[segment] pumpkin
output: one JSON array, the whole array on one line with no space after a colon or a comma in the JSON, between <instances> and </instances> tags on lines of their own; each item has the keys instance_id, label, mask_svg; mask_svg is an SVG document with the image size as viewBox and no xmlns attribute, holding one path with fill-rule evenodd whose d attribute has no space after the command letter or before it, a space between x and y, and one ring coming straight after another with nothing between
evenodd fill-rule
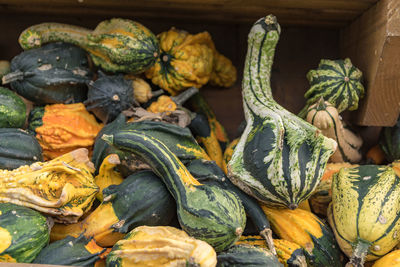
<instances>
[{"instance_id":1,"label":"pumpkin","mask_svg":"<svg viewBox=\"0 0 400 267\"><path fill-rule=\"evenodd\" d=\"M104 159L100 167L100 169L98 175L94 177L95 184L99 187L99 191L96 197L98 200L103 201L103 195L102 191L109 186L114 184L117 185L122 183L123 182L123 178L120 172L116 171L115 169L118 164L120 164L120 162L119 158L117 154L111 154L104 158Z\"/></svg>"},{"instance_id":2,"label":"pumpkin","mask_svg":"<svg viewBox=\"0 0 400 267\"><path fill-rule=\"evenodd\" d=\"M140 106L134 98L132 87L132 81L124 79L124 75L116 75L108 76L99 71L99 78L95 81L91 81L87 84L89 88L88 93L88 98L84 103L88 111L92 112L104 123L111 122L124 110L128 109L135 105Z\"/></svg>"},{"instance_id":3,"label":"pumpkin","mask_svg":"<svg viewBox=\"0 0 400 267\"><path fill-rule=\"evenodd\" d=\"M0 128L21 128L24 126L26 118L26 105L19 96L10 90L4 87L0 87Z\"/></svg>"},{"instance_id":4,"label":"pumpkin","mask_svg":"<svg viewBox=\"0 0 400 267\"><path fill-rule=\"evenodd\" d=\"M335 240L335 238L329 226L312 213L308 211L300 209L291 210L289 209L276 209L263 206L262 207L270 222L273 231L278 237L295 243L301 246L304 250L307 262L310 266L342 266L340 255L340 250Z\"/></svg>"},{"instance_id":5,"label":"pumpkin","mask_svg":"<svg viewBox=\"0 0 400 267\"><path fill-rule=\"evenodd\" d=\"M89 68L85 51L73 45L64 43L48 44L42 47L23 52L15 57L11 61L11 72L2 77L2 84L11 84L11 88L23 97L37 104L73 103L81 102L86 99L87 91L86 83L92 78L92 74Z\"/></svg>"},{"instance_id":6,"label":"pumpkin","mask_svg":"<svg viewBox=\"0 0 400 267\"><path fill-rule=\"evenodd\" d=\"M108 247L113 246L116 242L124 237L124 235L134 228L141 225L168 225L175 214L175 208L174 200L158 177L150 171L143 171L137 172L125 178L123 182L118 185L111 185L103 190L103 202L92 212L81 221L77 223L68 225L59 224L55 224L52 229L50 237L52 241L66 238L68 235L77 237L82 234L88 238L93 238L99 246Z\"/></svg>"},{"instance_id":7,"label":"pumpkin","mask_svg":"<svg viewBox=\"0 0 400 267\"><path fill-rule=\"evenodd\" d=\"M283 266L273 254L267 250L262 248L248 245L241 244L243 245L235 245L231 247L227 250L218 254L217 259L218 260L217 265L219 267L229 267L252 266L269 266L274 267Z\"/></svg>"},{"instance_id":8,"label":"pumpkin","mask_svg":"<svg viewBox=\"0 0 400 267\"><path fill-rule=\"evenodd\" d=\"M107 266L188 266L211 267L216 267L217 259L216 253L210 245L203 241L191 237L183 231L173 227L167 226L139 226L131 231L124 239L117 242L107 258Z\"/></svg>"},{"instance_id":9,"label":"pumpkin","mask_svg":"<svg viewBox=\"0 0 400 267\"><path fill-rule=\"evenodd\" d=\"M13 128L0 128L0 169L5 169L12 170L24 165L29 165L35 162L43 160L42 150L38 142L34 136L25 131L21 129Z\"/></svg>"},{"instance_id":10,"label":"pumpkin","mask_svg":"<svg viewBox=\"0 0 400 267\"><path fill-rule=\"evenodd\" d=\"M75 104L59 104L47 105L44 107L38 107L33 109L29 117L29 129L35 132L37 139L43 150L44 157L48 159L52 159L78 148L83 147L91 150L95 138L97 134L103 126L103 124L97 122L94 116L87 111L82 103L77 103Z\"/></svg>"},{"instance_id":11,"label":"pumpkin","mask_svg":"<svg viewBox=\"0 0 400 267\"><path fill-rule=\"evenodd\" d=\"M243 231L245 224L246 218L244 209L240 201L235 194L216 186L203 185L194 178L180 160L171 151L167 146L157 139L136 130L121 130L111 135L103 135L103 139L112 145L119 149L128 151L134 154L150 166L153 171L161 178L174 198L177 205L177 213L179 223L183 230L193 237L207 242L214 247L217 252L225 250L230 246L239 238Z\"/></svg>"},{"instance_id":12,"label":"pumpkin","mask_svg":"<svg viewBox=\"0 0 400 267\"><path fill-rule=\"evenodd\" d=\"M38 264L61 265L84 266L88 266L92 265L97 261L104 257L105 258L106 249L99 246L96 243L92 238L87 238L83 235L76 238L69 236L64 239L54 242L45 247L34 260L33 263Z\"/></svg>"},{"instance_id":13,"label":"pumpkin","mask_svg":"<svg viewBox=\"0 0 400 267\"><path fill-rule=\"evenodd\" d=\"M189 87L193 87L200 88L209 81L213 67L214 52L211 44L212 42L209 32L204 32L193 35L185 31L172 28L169 31L163 32L157 36L160 44L161 53L156 62L152 67L145 72L147 78L151 79L152 83L167 91L173 96Z\"/></svg>"},{"instance_id":14,"label":"pumpkin","mask_svg":"<svg viewBox=\"0 0 400 267\"><path fill-rule=\"evenodd\" d=\"M150 67L154 64L159 55L159 47L157 39L151 31L141 24L131 20L118 18L114 18L99 23L93 31L82 27L57 23L44 23L31 26L24 30L19 37L19 43L24 50L35 48L49 42L55 42L59 41L76 45L81 47L89 53L94 64L108 72L141 73Z\"/></svg>"},{"instance_id":15,"label":"pumpkin","mask_svg":"<svg viewBox=\"0 0 400 267\"><path fill-rule=\"evenodd\" d=\"M0 203L0 262L19 262L28 263L32 262L39 253L49 242L49 226L45 217L38 212L29 208L9 203Z\"/></svg>"},{"instance_id":16,"label":"pumpkin","mask_svg":"<svg viewBox=\"0 0 400 267\"><path fill-rule=\"evenodd\" d=\"M341 249L350 259L349 263L356 267L363 266L364 262L376 259L386 254L398 244L400 240L399 234L400 228L400 204L398 200L400 195L400 179L396 172L395 167L390 166L368 165L361 165L361 166L350 168L343 168L333 176L332 185L332 201L328 209L328 220L335 234L336 239Z\"/></svg>"},{"instance_id":17,"label":"pumpkin","mask_svg":"<svg viewBox=\"0 0 400 267\"><path fill-rule=\"evenodd\" d=\"M0 170L0 202L7 202L29 207L54 217L54 220L63 223L74 223L86 212L90 209L99 188L94 184L92 173L94 171L92 163L89 161L87 149L82 148L73 151L47 162L36 162L29 166L25 165L11 171L5 170Z\"/></svg>"},{"instance_id":18,"label":"pumpkin","mask_svg":"<svg viewBox=\"0 0 400 267\"><path fill-rule=\"evenodd\" d=\"M394 126L390 127L383 127L380 134L379 139L379 145L380 147L383 151L386 159L390 162L400 159L400 116L399 118Z\"/></svg>"},{"instance_id":19,"label":"pumpkin","mask_svg":"<svg viewBox=\"0 0 400 267\"><path fill-rule=\"evenodd\" d=\"M337 149L334 154L330 157L329 161L337 163L342 162L358 163L362 158L360 150L362 143L362 139L348 129L347 129L342 121L336 108L332 106L329 102L325 101L321 98L318 102L310 106L307 113L306 118L307 121L321 130L322 134L335 140L338 144Z\"/></svg>"},{"instance_id":20,"label":"pumpkin","mask_svg":"<svg viewBox=\"0 0 400 267\"><path fill-rule=\"evenodd\" d=\"M277 207L295 209L300 203L308 198L314 190L322 177L323 171L329 158L336 148L336 141L321 135L318 129L283 108L273 99L269 81L275 48L280 34L280 26L272 14L258 20L251 29L248 40L248 49L244 71L242 91L246 123L246 127L240 139L228 164L228 176L230 180L244 191L266 205Z\"/></svg>"},{"instance_id":21,"label":"pumpkin","mask_svg":"<svg viewBox=\"0 0 400 267\"><path fill-rule=\"evenodd\" d=\"M5 60L0 60L0 79L5 75L9 73L11 70L11 65L9 61Z\"/></svg>"},{"instance_id":22,"label":"pumpkin","mask_svg":"<svg viewBox=\"0 0 400 267\"><path fill-rule=\"evenodd\" d=\"M373 267L388 267L386 266L395 267L399 267L400 265L400 250L393 250L393 251L387 254L375 262L372 266Z\"/></svg>"}]
</instances>

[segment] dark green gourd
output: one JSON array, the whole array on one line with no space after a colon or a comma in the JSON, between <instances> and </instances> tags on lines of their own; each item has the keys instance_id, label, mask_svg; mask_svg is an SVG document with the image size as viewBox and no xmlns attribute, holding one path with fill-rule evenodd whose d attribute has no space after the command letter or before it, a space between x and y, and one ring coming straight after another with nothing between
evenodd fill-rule
<instances>
[{"instance_id":1,"label":"dark green gourd","mask_svg":"<svg viewBox=\"0 0 400 267\"><path fill-rule=\"evenodd\" d=\"M397 122L394 126L390 127L383 127L380 134L379 140L379 144L385 155L386 159L390 162L392 162L400 159L400 117L399 117Z\"/></svg>"},{"instance_id":2,"label":"dark green gourd","mask_svg":"<svg viewBox=\"0 0 400 267\"><path fill-rule=\"evenodd\" d=\"M0 87L0 128L21 128L24 126L26 118L26 106L22 99L16 94L7 88L3 87Z\"/></svg>"},{"instance_id":3,"label":"dark green gourd","mask_svg":"<svg viewBox=\"0 0 400 267\"><path fill-rule=\"evenodd\" d=\"M228 176L231 181L247 193L267 205L295 209L299 203L308 198L320 180L326 164L336 147L336 141L325 137L313 126L286 110L274 101L270 86L270 75L275 49L280 33L280 26L272 14L258 20L251 29L248 39L248 49L244 71L242 90L245 116L247 124L228 165Z\"/></svg>"},{"instance_id":4,"label":"dark green gourd","mask_svg":"<svg viewBox=\"0 0 400 267\"><path fill-rule=\"evenodd\" d=\"M200 184L190 173L180 160L160 141L139 131L133 130L121 130L111 135L103 135L102 138L119 149L129 151L137 156L151 167L154 172L161 178L176 201L178 220L183 230L193 237L207 242L214 247L216 251L222 251L226 249L238 240L245 226L245 211L240 201L235 194L216 186L204 185Z\"/></svg>"},{"instance_id":5,"label":"dark green gourd","mask_svg":"<svg viewBox=\"0 0 400 267\"><path fill-rule=\"evenodd\" d=\"M25 131L21 129L13 128L0 128L0 169L5 169L12 170L24 165L29 165L37 161L43 161L42 149L37 140L34 136Z\"/></svg>"},{"instance_id":6,"label":"dark green gourd","mask_svg":"<svg viewBox=\"0 0 400 267\"><path fill-rule=\"evenodd\" d=\"M68 103L74 103L81 102L86 99L87 91L86 82L92 79L92 74L88 66L88 61L85 51L73 45L64 43L52 43L39 48L23 52L12 59L11 64L11 72L2 78L3 85L10 83L12 89L25 98L37 104Z\"/></svg>"}]
</instances>

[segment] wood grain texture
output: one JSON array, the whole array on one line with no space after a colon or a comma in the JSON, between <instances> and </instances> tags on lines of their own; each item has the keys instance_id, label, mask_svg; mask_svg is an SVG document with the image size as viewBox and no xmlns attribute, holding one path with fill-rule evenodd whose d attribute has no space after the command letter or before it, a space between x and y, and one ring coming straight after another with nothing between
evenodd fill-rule
<instances>
[{"instance_id":1,"label":"wood grain texture","mask_svg":"<svg viewBox=\"0 0 400 267\"><path fill-rule=\"evenodd\" d=\"M361 102L358 112L353 114L353 119L357 124L365 126L393 126L396 122L400 112L400 6L400 1L396 0L382 0L366 12L358 19L344 29L341 34L341 53L343 57L350 57L354 65L361 69L364 75L366 90L366 96Z\"/></svg>"}]
</instances>

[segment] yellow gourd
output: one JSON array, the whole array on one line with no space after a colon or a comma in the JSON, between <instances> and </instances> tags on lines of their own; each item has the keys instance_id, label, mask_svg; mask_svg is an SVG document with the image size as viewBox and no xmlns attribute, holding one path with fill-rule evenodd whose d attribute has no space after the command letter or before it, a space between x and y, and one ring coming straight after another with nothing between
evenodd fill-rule
<instances>
[{"instance_id":1,"label":"yellow gourd","mask_svg":"<svg viewBox=\"0 0 400 267\"><path fill-rule=\"evenodd\" d=\"M99 187L99 191L96 196L97 200L103 201L103 192L102 194L103 189L111 185L117 185L123 182L123 178L120 172L116 171L115 168L120 162L119 158L117 154L111 154L104 158L104 159L100 167L99 173L95 178L95 182L98 187Z\"/></svg>"}]
</instances>

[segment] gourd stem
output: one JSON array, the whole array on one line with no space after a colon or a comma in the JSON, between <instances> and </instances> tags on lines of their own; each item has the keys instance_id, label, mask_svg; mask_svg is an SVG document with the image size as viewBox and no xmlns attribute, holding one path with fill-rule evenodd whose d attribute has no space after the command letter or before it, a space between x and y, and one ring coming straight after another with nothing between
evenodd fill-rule
<instances>
[{"instance_id":1,"label":"gourd stem","mask_svg":"<svg viewBox=\"0 0 400 267\"><path fill-rule=\"evenodd\" d=\"M273 241L272 234L272 230L270 228L266 228L260 232L260 236L262 236L266 241L268 247L272 254L276 256L277 254Z\"/></svg>"},{"instance_id":2,"label":"gourd stem","mask_svg":"<svg viewBox=\"0 0 400 267\"><path fill-rule=\"evenodd\" d=\"M159 90L153 91L152 90L151 95L152 97L156 97L162 95L164 92L164 90L160 89Z\"/></svg>"},{"instance_id":3,"label":"gourd stem","mask_svg":"<svg viewBox=\"0 0 400 267\"><path fill-rule=\"evenodd\" d=\"M365 258L368 252L368 250L371 245L371 243L362 239L358 238L358 240L356 242L356 246L353 247L353 252L349 262L346 265L346 267L363 267L364 265Z\"/></svg>"},{"instance_id":4,"label":"gourd stem","mask_svg":"<svg viewBox=\"0 0 400 267\"><path fill-rule=\"evenodd\" d=\"M24 79L25 75L25 73L20 71L16 71L7 74L2 77L2 84L7 84L15 81L22 80Z\"/></svg>"},{"instance_id":5,"label":"gourd stem","mask_svg":"<svg viewBox=\"0 0 400 267\"><path fill-rule=\"evenodd\" d=\"M185 102L195 94L199 92L199 90L195 87L190 87L178 95L170 98L179 106L183 105Z\"/></svg>"}]
</instances>

